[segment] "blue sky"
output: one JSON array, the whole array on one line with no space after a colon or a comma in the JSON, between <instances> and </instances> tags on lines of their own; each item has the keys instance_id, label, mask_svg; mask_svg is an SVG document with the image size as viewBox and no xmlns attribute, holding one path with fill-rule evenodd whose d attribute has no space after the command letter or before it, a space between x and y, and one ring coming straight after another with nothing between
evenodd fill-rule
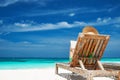
<instances>
[{"instance_id":1,"label":"blue sky","mask_svg":"<svg viewBox=\"0 0 120 80\"><path fill-rule=\"evenodd\" d=\"M78 33L81 32L84 27L84 26L89 25L93 26L98 30L100 34L105 34L112 35L109 37L111 37L108 45L105 51L104 56L105 57L120 57L120 46L119 48L120 42L120 0L0 0L0 57L43 57L41 58L48 57L58 57L60 58L69 56L69 52L70 40L76 40L78 36Z\"/></svg>"}]
</instances>

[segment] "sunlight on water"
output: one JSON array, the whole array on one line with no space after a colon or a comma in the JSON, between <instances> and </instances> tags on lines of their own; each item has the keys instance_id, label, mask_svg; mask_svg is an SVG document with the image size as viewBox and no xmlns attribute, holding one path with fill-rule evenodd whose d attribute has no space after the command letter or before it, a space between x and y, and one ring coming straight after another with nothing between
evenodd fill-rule
<instances>
[{"instance_id":1,"label":"sunlight on water","mask_svg":"<svg viewBox=\"0 0 120 80\"><path fill-rule=\"evenodd\" d=\"M33 68L43 68L54 67L55 65L55 63L64 62L69 62L69 59L0 59L0 69L24 69L28 68L26 69ZM120 58L103 58L102 57L101 62L114 63L120 63Z\"/></svg>"},{"instance_id":2,"label":"sunlight on water","mask_svg":"<svg viewBox=\"0 0 120 80\"><path fill-rule=\"evenodd\" d=\"M55 66L55 63L60 62L68 62L68 59L0 59L0 69L20 69L33 68L46 68Z\"/></svg>"}]
</instances>

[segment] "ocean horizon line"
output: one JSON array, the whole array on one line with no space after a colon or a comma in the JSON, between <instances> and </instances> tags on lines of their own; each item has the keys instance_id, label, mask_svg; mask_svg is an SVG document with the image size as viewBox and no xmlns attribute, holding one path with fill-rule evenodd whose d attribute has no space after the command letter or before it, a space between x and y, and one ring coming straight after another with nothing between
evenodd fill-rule
<instances>
[{"instance_id":1,"label":"ocean horizon line","mask_svg":"<svg viewBox=\"0 0 120 80\"><path fill-rule=\"evenodd\" d=\"M0 59L69 59L69 57L0 57ZM120 57L101 57L104 58L120 58Z\"/></svg>"}]
</instances>

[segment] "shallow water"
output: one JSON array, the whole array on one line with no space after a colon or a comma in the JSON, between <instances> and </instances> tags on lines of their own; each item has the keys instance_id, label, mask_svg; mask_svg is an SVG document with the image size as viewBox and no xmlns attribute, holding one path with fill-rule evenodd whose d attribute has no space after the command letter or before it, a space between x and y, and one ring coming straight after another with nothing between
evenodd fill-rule
<instances>
[{"instance_id":1,"label":"shallow water","mask_svg":"<svg viewBox=\"0 0 120 80\"><path fill-rule=\"evenodd\" d=\"M50 59L0 59L0 67L1 71L3 69L24 69L39 68L45 68L54 67L55 65L55 63L64 62L69 62L69 59L64 59L66 58L62 59L63 58L59 59L56 58L52 59L54 58ZM120 58L103 58L102 57L101 62L110 63L120 63Z\"/></svg>"}]
</instances>

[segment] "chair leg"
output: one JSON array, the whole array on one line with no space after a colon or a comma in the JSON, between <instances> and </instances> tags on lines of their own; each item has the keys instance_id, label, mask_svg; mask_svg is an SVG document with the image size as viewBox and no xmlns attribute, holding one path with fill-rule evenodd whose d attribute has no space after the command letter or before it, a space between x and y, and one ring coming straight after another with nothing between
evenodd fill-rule
<instances>
[{"instance_id":1,"label":"chair leg","mask_svg":"<svg viewBox=\"0 0 120 80\"><path fill-rule=\"evenodd\" d=\"M58 74L58 67L56 63L56 66L55 73Z\"/></svg>"},{"instance_id":2,"label":"chair leg","mask_svg":"<svg viewBox=\"0 0 120 80\"><path fill-rule=\"evenodd\" d=\"M72 74L75 74L75 72L72 72Z\"/></svg>"},{"instance_id":3,"label":"chair leg","mask_svg":"<svg viewBox=\"0 0 120 80\"><path fill-rule=\"evenodd\" d=\"M85 80L93 80L93 78L89 77Z\"/></svg>"},{"instance_id":4,"label":"chair leg","mask_svg":"<svg viewBox=\"0 0 120 80\"><path fill-rule=\"evenodd\" d=\"M103 70L104 70L104 68L101 62L98 60L97 63L100 69Z\"/></svg>"},{"instance_id":5,"label":"chair leg","mask_svg":"<svg viewBox=\"0 0 120 80\"><path fill-rule=\"evenodd\" d=\"M120 80L120 72L119 70L118 76L118 80Z\"/></svg>"},{"instance_id":6,"label":"chair leg","mask_svg":"<svg viewBox=\"0 0 120 80\"><path fill-rule=\"evenodd\" d=\"M87 80L93 80L93 76L89 74L86 79Z\"/></svg>"}]
</instances>

